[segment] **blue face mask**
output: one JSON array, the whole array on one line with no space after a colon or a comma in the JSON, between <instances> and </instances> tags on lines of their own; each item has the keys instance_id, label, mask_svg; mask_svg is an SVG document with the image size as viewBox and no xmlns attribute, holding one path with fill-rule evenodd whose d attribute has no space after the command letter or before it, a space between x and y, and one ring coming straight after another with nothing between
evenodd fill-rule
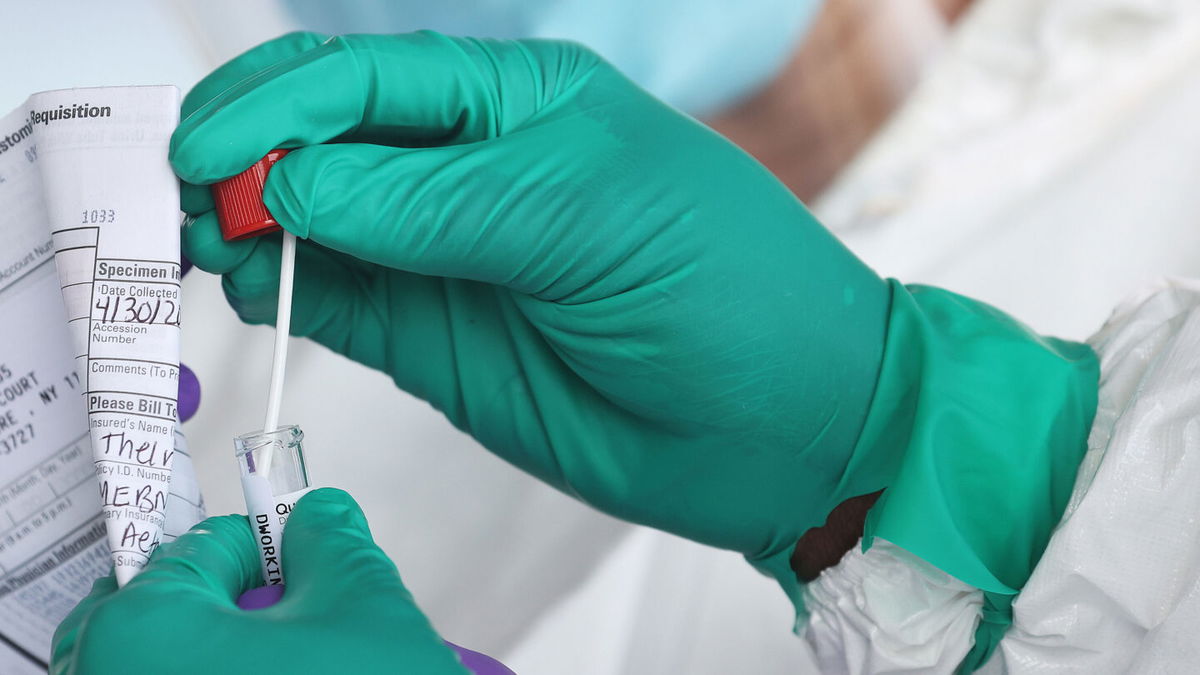
<instances>
[{"instance_id":1,"label":"blue face mask","mask_svg":"<svg viewBox=\"0 0 1200 675\"><path fill-rule=\"evenodd\" d=\"M823 0L750 0L732 5L726 0L467 0L439 0L435 2L404 2L397 0L354 0L334 3L323 0L283 0L303 28L333 34L356 33L392 33L431 29L449 34L509 38L555 38L575 40L594 49L646 89L684 112L699 116L716 113L763 86L780 70L799 42Z\"/></svg>"}]
</instances>

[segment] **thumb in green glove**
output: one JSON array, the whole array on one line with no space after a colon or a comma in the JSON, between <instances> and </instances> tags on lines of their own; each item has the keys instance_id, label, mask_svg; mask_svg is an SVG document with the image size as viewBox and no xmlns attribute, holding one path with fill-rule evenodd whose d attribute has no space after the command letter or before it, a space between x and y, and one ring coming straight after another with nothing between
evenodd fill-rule
<instances>
[{"instance_id":1,"label":"thumb in green glove","mask_svg":"<svg viewBox=\"0 0 1200 675\"><path fill-rule=\"evenodd\" d=\"M272 607L247 612L233 604L241 593L262 583L254 538L245 516L211 517L160 550L141 574L119 591L112 576L98 579L92 591L59 626L53 641L52 672L56 674L169 673L181 675L246 672L409 673L424 675L464 675L468 673L450 648L443 643L404 586L393 563L373 541L363 513L351 497L338 489L319 489L300 499L290 517L283 546L288 585L285 596Z\"/></svg>"}]
</instances>

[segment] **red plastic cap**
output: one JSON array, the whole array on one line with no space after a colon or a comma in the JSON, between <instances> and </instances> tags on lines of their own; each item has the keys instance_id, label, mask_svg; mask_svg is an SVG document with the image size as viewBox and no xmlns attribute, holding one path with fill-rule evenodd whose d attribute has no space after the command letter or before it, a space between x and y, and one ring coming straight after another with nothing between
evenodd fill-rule
<instances>
[{"instance_id":1,"label":"red plastic cap","mask_svg":"<svg viewBox=\"0 0 1200 675\"><path fill-rule=\"evenodd\" d=\"M242 173L212 185L211 188L223 238L227 241L242 240L281 230L280 226L264 205L262 195L267 175L272 165L287 154L288 150L278 149L272 151Z\"/></svg>"}]
</instances>

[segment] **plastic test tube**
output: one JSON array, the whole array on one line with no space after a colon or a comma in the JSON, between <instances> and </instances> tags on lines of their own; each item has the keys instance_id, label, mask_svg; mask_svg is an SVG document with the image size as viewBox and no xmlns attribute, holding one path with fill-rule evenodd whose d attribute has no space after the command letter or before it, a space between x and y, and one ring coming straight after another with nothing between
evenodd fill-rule
<instances>
[{"instance_id":1,"label":"plastic test tube","mask_svg":"<svg viewBox=\"0 0 1200 675\"><path fill-rule=\"evenodd\" d=\"M264 583L268 586L283 585L283 578L280 545L287 519L297 500L311 489L307 473L303 449L303 433L298 426L285 426L273 431L249 433L235 438L235 450L250 522L259 548ZM269 459L270 467L264 466L264 460Z\"/></svg>"}]
</instances>

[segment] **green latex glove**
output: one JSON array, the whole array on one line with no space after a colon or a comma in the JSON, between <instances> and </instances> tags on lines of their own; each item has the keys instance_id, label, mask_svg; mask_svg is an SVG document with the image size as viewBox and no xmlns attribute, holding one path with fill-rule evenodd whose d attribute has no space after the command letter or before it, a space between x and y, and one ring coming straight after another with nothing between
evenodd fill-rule
<instances>
[{"instance_id":1,"label":"green latex glove","mask_svg":"<svg viewBox=\"0 0 1200 675\"><path fill-rule=\"evenodd\" d=\"M212 675L216 673L407 673L423 675L469 675L453 652L442 642L405 588L392 562L373 541L363 514L351 497L340 490L318 489L301 498L290 517L283 545L288 586L283 598L271 608L249 611L239 609L234 602L241 593L261 584L257 547L245 516L210 517L174 542L162 546L145 569L119 591L112 575L97 580L92 590L60 625L53 639L52 672L58 675L76 674L159 673Z\"/></svg>"},{"instance_id":2,"label":"green latex glove","mask_svg":"<svg viewBox=\"0 0 1200 675\"><path fill-rule=\"evenodd\" d=\"M799 607L799 585L787 561L800 536L850 497L887 489L870 514L865 542L883 536L968 583L1010 600L1031 571L1065 505L1094 411L1097 367L1087 346L1040 337L992 307L940 290L885 282L854 257L761 165L710 130L654 100L582 46L556 42L472 40L423 33L397 36L287 36L254 49L208 76L187 98L170 159L186 186L184 208L196 219L184 232L185 253L200 267L224 275L224 290L240 317L255 324L274 321L279 238L222 243L204 185L236 174L274 147L298 148L277 164L267 180L264 202L283 226L300 238L292 330L389 375L511 463L613 515L739 552L777 579Z\"/></svg>"},{"instance_id":3,"label":"green latex glove","mask_svg":"<svg viewBox=\"0 0 1200 675\"><path fill-rule=\"evenodd\" d=\"M423 33L399 36L350 36L325 43L308 33L281 38L238 58L200 83L184 102L184 119L172 140L171 162L184 181L206 184L238 172L274 147L299 147L272 169L263 199L276 218L299 238L292 331L391 375L399 386L431 402L458 426L522 469L616 516L759 558L792 551L801 532L822 521L839 499L835 489L865 418L883 350L889 286L853 256L763 167L715 133L647 95L587 49L567 43L478 41ZM224 244L211 211L190 192L186 209L200 216L184 233L186 254L201 268L225 274L226 295L242 319L258 324L274 320L279 250L277 237Z\"/></svg>"}]
</instances>

